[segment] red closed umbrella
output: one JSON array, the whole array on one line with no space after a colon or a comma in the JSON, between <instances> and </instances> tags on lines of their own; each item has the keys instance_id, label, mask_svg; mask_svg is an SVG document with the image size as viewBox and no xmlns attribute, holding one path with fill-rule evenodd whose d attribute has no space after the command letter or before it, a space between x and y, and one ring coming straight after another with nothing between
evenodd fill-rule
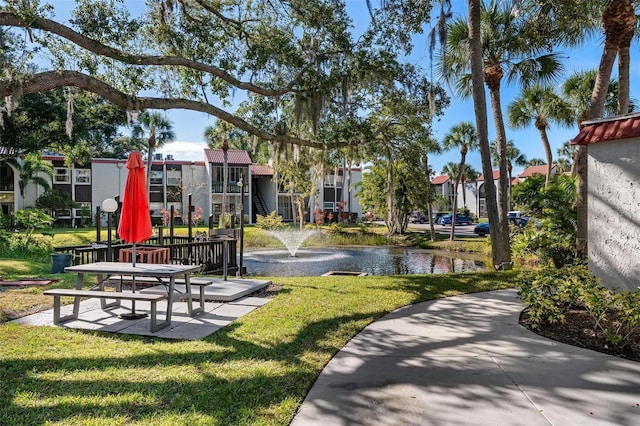
<instances>
[{"instance_id":1,"label":"red closed umbrella","mask_svg":"<svg viewBox=\"0 0 640 426\"><path fill-rule=\"evenodd\" d=\"M133 262L135 267L135 244L146 240L150 238L152 234L152 229L147 192L146 183L145 165L139 152L132 152L126 164L128 171L127 181L124 190L124 196L118 229L118 233L121 239L129 243L134 243Z\"/></svg>"},{"instance_id":2,"label":"red closed umbrella","mask_svg":"<svg viewBox=\"0 0 640 426\"><path fill-rule=\"evenodd\" d=\"M124 197L118 229L118 233L121 239L125 241L133 244L132 251L132 265L135 266L136 260L136 244L149 239L152 234L152 229L146 183L145 165L139 152L132 152L126 164L128 171L127 179L124 190ZM132 308L131 313L122 314L120 318L129 319L137 319L146 316L146 313L135 313L135 301L132 301ZM135 292L135 277L132 286L133 291Z\"/></svg>"}]
</instances>

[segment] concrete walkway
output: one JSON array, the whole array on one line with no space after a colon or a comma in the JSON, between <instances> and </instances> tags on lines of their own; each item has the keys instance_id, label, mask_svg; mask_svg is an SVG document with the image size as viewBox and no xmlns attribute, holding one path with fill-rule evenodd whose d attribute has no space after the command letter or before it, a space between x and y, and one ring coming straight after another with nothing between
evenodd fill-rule
<instances>
[{"instance_id":1,"label":"concrete walkway","mask_svg":"<svg viewBox=\"0 0 640 426\"><path fill-rule=\"evenodd\" d=\"M373 323L354 338L329 362L310 391L293 421L292 426L321 425L613 425L640 425L640 363L626 360L556 342L536 335L518 324L518 316L523 307L518 301L515 290L504 290L441 299L402 308Z\"/></svg>"}]
</instances>

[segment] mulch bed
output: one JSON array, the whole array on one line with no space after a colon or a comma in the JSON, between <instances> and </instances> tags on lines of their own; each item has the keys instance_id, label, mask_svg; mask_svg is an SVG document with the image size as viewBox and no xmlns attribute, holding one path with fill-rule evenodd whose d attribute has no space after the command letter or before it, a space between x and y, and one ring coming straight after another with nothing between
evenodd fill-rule
<instances>
[{"instance_id":1,"label":"mulch bed","mask_svg":"<svg viewBox=\"0 0 640 426\"><path fill-rule=\"evenodd\" d=\"M248 295L249 296L253 297L272 298L276 296L282 288L282 285L276 284L271 283L265 287L254 292Z\"/></svg>"},{"instance_id":2,"label":"mulch bed","mask_svg":"<svg viewBox=\"0 0 640 426\"><path fill-rule=\"evenodd\" d=\"M54 282L58 282L58 279L35 279L31 280L27 280L5 281L0 281L0 286L12 287L33 286L45 286L50 284Z\"/></svg>"},{"instance_id":3,"label":"mulch bed","mask_svg":"<svg viewBox=\"0 0 640 426\"><path fill-rule=\"evenodd\" d=\"M585 309L579 308L573 308L565 312L566 320L564 323L546 324L536 329L532 329L526 318L526 310L520 315L520 323L533 332L542 336L564 343L640 362L640 330L636 330L631 335L626 345L620 347L609 344L604 336L595 333L593 327L593 321L589 314ZM615 319L613 316L609 316L607 323L612 324Z\"/></svg>"}]
</instances>

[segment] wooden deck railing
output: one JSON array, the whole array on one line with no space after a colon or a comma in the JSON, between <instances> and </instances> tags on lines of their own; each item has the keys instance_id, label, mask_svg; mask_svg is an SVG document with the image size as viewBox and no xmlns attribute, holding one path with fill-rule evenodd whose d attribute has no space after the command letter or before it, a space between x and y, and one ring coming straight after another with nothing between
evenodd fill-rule
<instances>
[{"instance_id":1,"label":"wooden deck railing","mask_svg":"<svg viewBox=\"0 0 640 426\"><path fill-rule=\"evenodd\" d=\"M224 269L223 257L225 246L227 251L227 273L232 274L238 269L236 239L220 239L212 238L205 241L189 242L187 237L174 237L174 244L169 243L169 238L164 238L164 245L152 244L140 244L139 247L159 247L169 248L170 254L169 262L175 264L181 264L202 265L202 273L222 274ZM74 265L93 263L101 261L117 262L120 257L120 249L131 249L132 244L111 244L111 254L109 258L107 245L101 242L86 246L67 246L54 248L55 253L65 253L72 254Z\"/></svg>"}]
</instances>

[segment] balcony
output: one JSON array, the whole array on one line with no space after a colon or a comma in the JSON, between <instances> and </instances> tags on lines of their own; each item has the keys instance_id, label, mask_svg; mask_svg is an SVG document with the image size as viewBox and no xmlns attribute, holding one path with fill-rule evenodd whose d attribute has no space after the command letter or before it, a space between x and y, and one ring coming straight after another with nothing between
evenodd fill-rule
<instances>
[{"instance_id":1,"label":"balcony","mask_svg":"<svg viewBox=\"0 0 640 426\"><path fill-rule=\"evenodd\" d=\"M229 194L236 193L234 194L239 194L241 189L237 184L236 182L232 182L227 184L227 193ZM223 183L219 182L213 182L212 185L212 193L223 193ZM245 193L246 191L246 186L245 188Z\"/></svg>"}]
</instances>

